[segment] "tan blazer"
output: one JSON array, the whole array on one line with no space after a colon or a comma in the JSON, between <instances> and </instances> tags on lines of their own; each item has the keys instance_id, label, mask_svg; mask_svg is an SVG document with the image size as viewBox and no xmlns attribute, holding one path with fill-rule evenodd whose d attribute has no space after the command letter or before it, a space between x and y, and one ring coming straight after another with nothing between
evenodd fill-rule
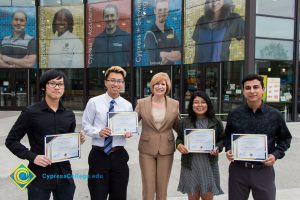
<instances>
[{"instance_id":1,"label":"tan blazer","mask_svg":"<svg viewBox=\"0 0 300 200\"><path fill-rule=\"evenodd\" d=\"M135 110L137 111L140 119L142 119L142 132L140 137L139 144L138 148L140 153L148 154L151 155L155 155L159 154L164 155L172 154L175 150L175 142L173 133L172 129L178 132L179 128L179 102L176 100L169 98L171 97L166 97L166 110L165 117L162 123L162 126L158 129L156 128L152 113L152 96L150 96L139 100Z\"/></svg>"}]
</instances>

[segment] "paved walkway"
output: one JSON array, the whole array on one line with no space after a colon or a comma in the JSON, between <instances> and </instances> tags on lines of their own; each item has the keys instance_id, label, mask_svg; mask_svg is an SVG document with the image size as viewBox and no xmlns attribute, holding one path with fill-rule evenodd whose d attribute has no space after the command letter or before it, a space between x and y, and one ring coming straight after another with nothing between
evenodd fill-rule
<instances>
[{"instance_id":1,"label":"paved walkway","mask_svg":"<svg viewBox=\"0 0 300 200\"><path fill-rule=\"evenodd\" d=\"M300 144L300 123L292 123L288 123L289 128L293 135L292 144L284 159L277 161L275 165L276 174L277 196L278 200L300 200L300 158L299 154ZM7 177L22 160L19 159L7 150L4 144L7 134L20 112L0 112L0 178L0 199L4 199L14 200L27 199L26 190L20 191ZM130 156L129 164L130 172L130 177L128 189L128 200L141 200L141 179L138 161L138 153L137 148L139 136L134 136L128 140L126 147ZM180 200L187 199L186 195L177 192L177 188L180 171L180 154L176 152L169 185L168 194L168 200ZM72 165L73 173L82 174L87 174L88 168L88 163L87 158L91 147L89 137L87 141L82 147L82 158L80 159L71 161ZM221 185L225 193L224 195L217 196L214 200L224 200L228 199L227 196L228 165L229 163L226 159L224 153L221 153L219 162L221 174ZM80 179L75 179L76 185L75 200L79 200L90 199L86 180ZM77 130L81 130L81 114L80 112L76 114L77 122ZM28 141L25 137L22 142L28 146Z\"/></svg>"}]
</instances>

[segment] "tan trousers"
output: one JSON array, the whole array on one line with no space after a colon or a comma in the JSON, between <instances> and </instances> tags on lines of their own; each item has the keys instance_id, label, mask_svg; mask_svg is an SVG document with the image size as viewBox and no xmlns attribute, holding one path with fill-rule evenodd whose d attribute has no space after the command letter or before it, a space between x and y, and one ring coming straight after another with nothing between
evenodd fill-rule
<instances>
[{"instance_id":1,"label":"tan trousers","mask_svg":"<svg viewBox=\"0 0 300 200\"><path fill-rule=\"evenodd\" d=\"M174 154L165 155L161 155L159 154L155 156L150 155L141 153L139 153L139 160L141 171L143 190L142 195L143 193L143 200L154 200L155 198L155 193L156 195L156 200L166 200L167 198L167 194L168 184L172 167L173 160Z\"/></svg>"}]
</instances>

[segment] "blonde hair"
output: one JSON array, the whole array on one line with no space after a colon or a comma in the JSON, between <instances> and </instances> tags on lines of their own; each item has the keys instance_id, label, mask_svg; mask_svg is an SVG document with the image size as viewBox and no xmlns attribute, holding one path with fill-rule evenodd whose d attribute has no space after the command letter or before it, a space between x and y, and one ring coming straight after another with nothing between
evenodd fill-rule
<instances>
[{"instance_id":1,"label":"blonde hair","mask_svg":"<svg viewBox=\"0 0 300 200\"><path fill-rule=\"evenodd\" d=\"M118 66L114 66L110 67L110 68L106 70L105 75L105 80L107 79L110 73L115 72L113 73L118 73L122 74L123 78L127 77L126 76L126 72L122 67Z\"/></svg>"},{"instance_id":2,"label":"blonde hair","mask_svg":"<svg viewBox=\"0 0 300 200\"><path fill-rule=\"evenodd\" d=\"M161 72L160 72L156 74L152 77L150 84L150 89L153 95L153 89L155 84L159 83L161 81L165 81L167 86L167 87L165 95L168 95L170 93L171 87L171 82L169 77L167 73Z\"/></svg>"}]
</instances>

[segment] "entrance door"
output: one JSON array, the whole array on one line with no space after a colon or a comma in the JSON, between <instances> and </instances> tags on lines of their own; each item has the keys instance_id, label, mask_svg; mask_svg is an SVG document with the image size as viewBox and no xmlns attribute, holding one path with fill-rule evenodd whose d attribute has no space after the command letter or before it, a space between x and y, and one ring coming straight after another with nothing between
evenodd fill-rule
<instances>
[{"instance_id":1,"label":"entrance door","mask_svg":"<svg viewBox=\"0 0 300 200\"><path fill-rule=\"evenodd\" d=\"M28 93L29 89L28 84L28 76L29 70L11 69L9 70L0 70L0 107L1 110L19 110L28 105Z\"/></svg>"}]
</instances>

